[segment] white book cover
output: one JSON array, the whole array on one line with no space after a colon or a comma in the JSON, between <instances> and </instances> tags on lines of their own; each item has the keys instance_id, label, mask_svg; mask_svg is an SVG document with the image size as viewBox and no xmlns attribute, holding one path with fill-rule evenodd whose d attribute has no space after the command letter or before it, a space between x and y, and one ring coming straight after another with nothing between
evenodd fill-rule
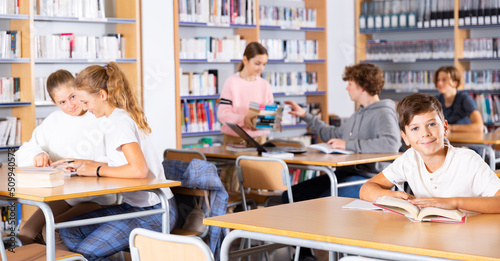
<instances>
[{"instance_id":1,"label":"white book cover","mask_svg":"<svg viewBox=\"0 0 500 261\"><path fill-rule=\"evenodd\" d=\"M17 128L17 118L15 117L8 116L6 117L9 123L8 126L10 129L9 134L6 145L13 146L11 145L15 145L16 140Z\"/></svg>"},{"instance_id":2,"label":"white book cover","mask_svg":"<svg viewBox=\"0 0 500 261\"><path fill-rule=\"evenodd\" d=\"M309 146L309 148L315 149L321 151L325 153L334 153L347 154L351 154L355 153L352 151L337 149L335 149L331 148L331 145L324 143L320 143L318 144L314 144Z\"/></svg>"}]
</instances>

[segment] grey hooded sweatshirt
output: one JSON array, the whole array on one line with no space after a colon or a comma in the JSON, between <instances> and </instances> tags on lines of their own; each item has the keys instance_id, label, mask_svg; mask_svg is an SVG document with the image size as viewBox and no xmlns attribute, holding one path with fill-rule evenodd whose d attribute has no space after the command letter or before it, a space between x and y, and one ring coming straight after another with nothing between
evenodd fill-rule
<instances>
[{"instance_id":1,"label":"grey hooded sweatshirt","mask_svg":"<svg viewBox=\"0 0 500 261\"><path fill-rule=\"evenodd\" d=\"M342 139L346 141L346 149L358 153L397 153L401 145L400 131L396 114L394 100L385 99L365 107L360 106L358 110L345 122L340 127L336 127L328 125L316 117L308 113L304 116L303 120L308 124L308 128L315 132L325 142L333 138ZM357 165L351 168L353 172L361 173L366 172L368 174L375 174L383 170L387 164L381 163L369 164Z\"/></svg>"}]
</instances>

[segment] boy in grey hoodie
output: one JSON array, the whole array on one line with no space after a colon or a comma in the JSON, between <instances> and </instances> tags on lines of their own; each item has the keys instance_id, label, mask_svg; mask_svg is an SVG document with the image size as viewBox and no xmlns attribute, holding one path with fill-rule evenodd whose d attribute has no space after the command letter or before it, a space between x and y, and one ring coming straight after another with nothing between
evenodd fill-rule
<instances>
[{"instance_id":1,"label":"boy in grey hoodie","mask_svg":"<svg viewBox=\"0 0 500 261\"><path fill-rule=\"evenodd\" d=\"M350 150L356 153L397 153L401 145L401 141L394 102L390 100L380 100L378 95L382 89L384 84L383 71L378 67L369 63L362 63L351 66L347 66L344 71L343 80L348 82L347 89L350 99L360 104L358 110L340 127L329 126L318 118L308 113L293 101L284 102L290 105L292 110L290 114L300 117L308 124L308 128L318 134L321 139L336 149ZM330 180L325 174L307 181L302 182L292 187L294 201L306 200L330 195ZM339 183L369 177L380 172L388 163L379 162L375 163L341 167L336 169L335 174ZM359 197L359 186L339 189L339 196L350 197ZM288 201L287 197L282 197L284 202Z\"/></svg>"}]
</instances>

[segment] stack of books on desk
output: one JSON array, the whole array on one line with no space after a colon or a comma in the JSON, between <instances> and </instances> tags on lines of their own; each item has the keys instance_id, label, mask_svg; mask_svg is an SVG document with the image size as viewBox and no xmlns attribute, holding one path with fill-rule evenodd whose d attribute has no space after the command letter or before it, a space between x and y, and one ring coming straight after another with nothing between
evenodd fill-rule
<instances>
[{"instance_id":1,"label":"stack of books on desk","mask_svg":"<svg viewBox=\"0 0 500 261\"><path fill-rule=\"evenodd\" d=\"M15 178L15 182L17 187L39 188L50 187L54 187L59 186L64 184L64 173L61 168L47 167L19 167L14 170Z\"/></svg>"},{"instance_id":2,"label":"stack of books on desk","mask_svg":"<svg viewBox=\"0 0 500 261\"><path fill-rule=\"evenodd\" d=\"M281 131L281 124L283 116L283 106L275 104L268 105L251 102L249 108L249 112L258 115L255 121L255 125L257 129L262 130L266 130Z\"/></svg>"}]
</instances>

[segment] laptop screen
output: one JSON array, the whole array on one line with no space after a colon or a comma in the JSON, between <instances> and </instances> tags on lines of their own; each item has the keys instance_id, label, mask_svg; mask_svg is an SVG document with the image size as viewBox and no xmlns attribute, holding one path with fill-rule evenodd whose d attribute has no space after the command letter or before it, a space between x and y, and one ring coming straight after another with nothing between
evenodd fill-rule
<instances>
[{"instance_id":1,"label":"laptop screen","mask_svg":"<svg viewBox=\"0 0 500 261\"><path fill-rule=\"evenodd\" d=\"M236 124L234 124L226 122L226 124L244 140L246 141L247 145L254 147L256 147L259 153L266 152L267 150L257 142L247 133L241 127Z\"/></svg>"}]
</instances>

